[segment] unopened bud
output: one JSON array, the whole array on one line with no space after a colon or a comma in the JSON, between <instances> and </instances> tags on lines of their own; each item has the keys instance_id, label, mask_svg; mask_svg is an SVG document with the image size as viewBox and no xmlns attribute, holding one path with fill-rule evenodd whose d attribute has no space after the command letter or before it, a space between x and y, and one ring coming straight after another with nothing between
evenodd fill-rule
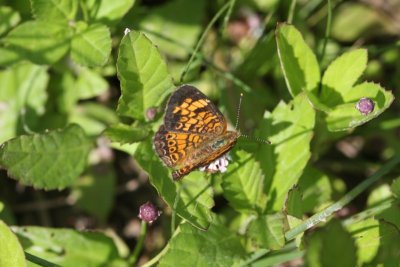
<instances>
[{"instance_id":1,"label":"unopened bud","mask_svg":"<svg viewBox=\"0 0 400 267\"><path fill-rule=\"evenodd\" d=\"M139 209L139 213L138 217L142 220L147 222L151 224L152 223L161 215L161 212L156 208L158 207L154 206L151 202L146 202L145 204L141 205Z\"/></svg>"},{"instance_id":2,"label":"unopened bud","mask_svg":"<svg viewBox=\"0 0 400 267\"><path fill-rule=\"evenodd\" d=\"M366 115L367 115L373 111L374 109L375 104L374 103L370 98L363 97L357 102L356 107L356 108L361 114Z\"/></svg>"}]
</instances>

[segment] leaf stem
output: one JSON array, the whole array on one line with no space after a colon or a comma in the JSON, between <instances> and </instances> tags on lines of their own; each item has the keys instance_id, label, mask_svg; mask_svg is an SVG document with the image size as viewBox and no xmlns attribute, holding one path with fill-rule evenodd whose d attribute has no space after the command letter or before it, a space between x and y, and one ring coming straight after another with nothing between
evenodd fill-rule
<instances>
[{"instance_id":1,"label":"leaf stem","mask_svg":"<svg viewBox=\"0 0 400 267\"><path fill-rule=\"evenodd\" d=\"M138 259L138 257L143 247L143 246L147 231L147 223L143 220L142 219L141 224L140 233L138 241L135 247L133 252L129 258L128 257L128 262L130 265L134 265Z\"/></svg>"},{"instance_id":2,"label":"leaf stem","mask_svg":"<svg viewBox=\"0 0 400 267\"><path fill-rule=\"evenodd\" d=\"M200 38L186 66L181 75L180 79L180 83L183 83L184 78L189 69L190 66L202 44L206 36L210 30L211 28L223 13L227 9L228 9L231 4L231 2L229 1L222 7L220 9L215 15L207 26Z\"/></svg>"},{"instance_id":3,"label":"leaf stem","mask_svg":"<svg viewBox=\"0 0 400 267\"><path fill-rule=\"evenodd\" d=\"M322 61L325 55L326 48L327 42L330 36L331 28L332 13L332 9L331 0L327 0L328 4L328 11L327 22L325 32L325 36L324 38L322 47L321 52L319 56L319 61Z\"/></svg>"},{"instance_id":4,"label":"leaf stem","mask_svg":"<svg viewBox=\"0 0 400 267\"><path fill-rule=\"evenodd\" d=\"M294 239L296 236L319 223L319 222L324 221L331 215L342 208L350 202L359 195L371 185L377 181L383 176L393 169L396 165L400 163L400 154L393 157L384 165L380 169L353 189L338 201L324 210L314 215L299 225L290 230L285 233L285 237L287 241Z\"/></svg>"},{"instance_id":5,"label":"leaf stem","mask_svg":"<svg viewBox=\"0 0 400 267\"><path fill-rule=\"evenodd\" d=\"M176 211L182 189L182 185L179 183L177 183L177 187L178 187L176 196L174 202L171 218L171 236L175 231L175 227L176 215Z\"/></svg>"},{"instance_id":6,"label":"leaf stem","mask_svg":"<svg viewBox=\"0 0 400 267\"><path fill-rule=\"evenodd\" d=\"M43 259L34 255L31 254L25 251L25 256L26 260L27 260L40 266L45 267L61 267L61 266Z\"/></svg>"}]
</instances>

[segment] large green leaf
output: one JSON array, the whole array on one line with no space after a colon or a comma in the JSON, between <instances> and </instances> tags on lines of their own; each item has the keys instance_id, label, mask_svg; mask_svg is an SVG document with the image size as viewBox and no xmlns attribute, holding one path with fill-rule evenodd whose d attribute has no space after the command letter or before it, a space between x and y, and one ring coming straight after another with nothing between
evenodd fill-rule
<instances>
[{"instance_id":1,"label":"large green leaf","mask_svg":"<svg viewBox=\"0 0 400 267\"><path fill-rule=\"evenodd\" d=\"M317 88L320 81L320 69L315 55L306 43L298 30L293 26L286 24L279 24L276 30L276 40L281 67L284 74L285 80L290 93L294 97L304 90L310 92L314 92Z\"/></svg>"},{"instance_id":2,"label":"large green leaf","mask_svg":"<svg viewBox=\"0 0 400 267\"><path fill-rule=\"evenodd\" d=\"M310 142L312 137L315 120L315 113L304 94L301 94L296 97L288 104L281 102L277 106L272 113L266 113L263 121L260 125L260 133L262 138L271 140L272 145L262 145L256 155L257 158L260 162L267 181L265 188L268 196L268 210L278 211L282 210L288 192L297 182L303 171L310 157Z\"/></svg>"},{"instance_id":3,"label":"large green leaf","mask_svg":"<svg viewBox=\"0 0 400 267\"><path fill-rule=\"evenodd\" d=\"M169 243L169 247L167 253L160 259L159 267L171 266L192 267L192 266L203 267L213 266L220 267L224 266L229 267L239 260L244 258L245 254L245 251L240 242L240 239L233 233L223 226L213 223L207 231L202 231L193 227L188 224L181 224L176 233Z\"/></svg>"},{"instance_id":4,"label":"large green leaf","mask_svg":"<svg viewBox=\"0 0 400 267\"><path fill-rule=\"evenodd\" d=\"M391 186L391 190L394 196L398 199L400 198L400 178L396 178L393 182Z\"/></svg>"},{"instance_id":5,"label":"large green leaf","mask_svg":"<svg viewBox=\"0 0 400 267\"><path fill-rule=\"evenodd\" d=\"M351 236L343 227L340 222L336 220L332 220L324 227L313 233L308 240L305 258L306 265L312 267L326 267L335 266L352 267L357 266L357 255L355 242Z\"/></svg>"},{"instance_id":6,"label":"large green leaf","mask_svg":"<svg viewBox=\"0 0 400 267\"><path fill-rule=\"evenodd\" d=\"M78 0L59 0L55 1L43 0L31 0L32 10L34 17L38 20L45 21L49 23L59 22L63 22L67 23L71 20L75 19L76 14L78 6Z\"/></svg>"},{"instance_id":7,"label":"large green leaf","mask_svg":"<svg viewBox=\"0 0 400 267\"><path fill-rule=\"evenodd\" d=\"M112 25L118 23L121 19L131 8L136 0L120 0L116 1L112 0L86 0L86 5L88 9L90 18L90 22L98 22L103 23L107 25Z\"/></svg>"},{"instance_id":8,"label":"large green leaf","mask_svg":"<svg viewBox=\"0 0 400 267\"><path fill-rule=\"evenodd\" d=\"M97 24L87 25L82 22L77 24L77 31L72 39L71 46L71 57L74 61L83 65L90 66L100 66L105 64L109 57L111 50L111 40L110 33L109 29L105 26L101 24Z\"/></svg>"},{"instance_id":9,"label":"large green leaf","mask_svg":"<svg viewBox=\"0 0 400 267\"><path fill-rule=\"evenodd\" d=\"M275 213L277 214L264 215L252 221L249 226L248 233L249 236L256 246L264 248L276 250L281 248L285 245L284 228L284 217L282 213Z\"/></svg>"},{"instance_id":10,"label":"large green leaf","mask_svg":"<svg viewBox=\"0 0 400 267\"><path fill-rule=\"evenodd\" d=\"M358 267L371 261L375 256L377 254L380 243L379 222L372 218L370 218L365 220L358 222L348 226L348 231L352 234L356 244L357 248L358 262Z\"/></svg>"},{"instance_id":11,"label":"large green leaf","mask_svg":"<svg viewBox=\"0 0 400 267\"><path fill-rule=\"evenodd\" d=\"M212 189L208 181L201 172L196 171L186 176L179 182L173 182L170 174L165 166L161 162L153 150L150 140L148 140L141 143L137 149L134 156L136 160L140 165L149 175L150 181L171 209L175 207L178 215L200 229L206 229L209 227L211 220L211 212L210 210L214 204L212 197Z\"/></svg>"},{"instance_id":12,"label":"large green leaf","mask_svg":"<svg viewBox=\"0 0 400 267\"><path fill-rule=\"evenodd\" d=\"M11 8L7 6L0 6L0 35L4 34L6 32L17 25L21 19L19 13L15 11Z\"/></svg>"},{"instance_id":13,"label":"large green leaf","mask_svg":"<svg viewBox=\"0 0 400 267\"><path fill-rule=\"evenodd\" d=\"M0 267L22 267L27 266L25 258L24 252L17 238L14 234L2 220L0 220Z\"/></svg>"},{"instance_id":14,"label":"large green leaf","mask_svg":"<svg viewBox=\"0 0 400 267\"><path fill-rule=\"evenodd\" d=\"M71 125L60 131L52 131L47 133L22 136L9 140L0 147L0 166L8 170L8 175L16 179L26 185L31 185L37 188L52 189L59 188L63 188L72 184L73 182L85 168L88 154L93 145L79 125Z\"/></svg>"},{"instance_id":15,"label":"large green leaf","mask_svg":"<svg viewBox=\"0 0 400 267\"><path fill-rule=\"evenodd\" d=\"M264 185L264 175L259 162L255 160L253 155L244 151L239 151L237 154L238 158L231 162L228 172L224 175L222 185L224 196L232 207L239 211L254 212L262 213L265 208L266 201L266 197L263 191Z\"/></svg>"},{"instance_id":16,"label":"large green leaf","mask_svg":"<svg viewBox=\"0 0 400 267\"><path fill-rule=\"evenodd\" d=\"M400 233L398 228L392 224L382 220L379 223L379 247L378 254L372 262L370 266L397 266L399 262L400 243L399 241L400 237Z\"/></svg>"},{"instance_id":17,"label":"large green leaf","mask_svg":"<svg viewBox=\"0 0 400 267\"><path fill-rule=\"evenodd\" d=\"M35 128L39 116L45 112L44 108L47 97L46 89L49 78L46 67L37 66L30 63L20 63L0 72L0 102L1 106L0 111L0 143L12 138L21 133L24 126L24 124L30 128Z\"/></svg>"},{"instance_id":18,"label":"large green leaf","mask_svg":"<svg viewBox=\"0 0 400 267\"><path fill-rule=\"evenodd\" d=\"M70 40L72 36L72 30L66 25L55 23L50 23L43 21L28 21L19 25L11 31L9 33L3 40L6 45L23 57L37 64L53 64L62 58L67 52L70 46Z\"/></svg>"},{"instance_id":19,"label":"large green leaf","mask_svg":"<svg viewBox=\"0 0 400 267\"><path fill-rule=\"evenodd\" d=\"M145 119L145 113L148 108L159 106L170 92L171 93L174 87L171 77L168 73L166 64L159 53L156 47L148 40L144 34L134 31L130 31L121 41L117 63L118 76L120 80L122 93L118 105L117 112L121 115L143 120Z\"/></svg>"},{"instance_id":20,"label":"large green leaf","mask_svg":"<svg viewBox=\"0 0 400 267\"><path fill-rule=\"evenodd\" d=\"M139 21L139 28L148 35L151 40L160 47L160 50L168 54L182 59L186 57L194 46L201 32L204 17L205 13L206 1L204 0L189 1L185 0L175 0L164 3L164 5L153 8L145 12L146 16Z\"/></svg>"},{"instance_id":21,"label":"large green leaf","mask_svg":"<svg viewBox=\"0 0 400 267\"><path fill-rule=\"evenodd\" d=\"M127 266L118 254L117 248L112 239L99 232L81 232L69 229L61 229L38 227L15 227L14 229L25 251L36 256L62 266Z\"/></svg>"}]
</instances>

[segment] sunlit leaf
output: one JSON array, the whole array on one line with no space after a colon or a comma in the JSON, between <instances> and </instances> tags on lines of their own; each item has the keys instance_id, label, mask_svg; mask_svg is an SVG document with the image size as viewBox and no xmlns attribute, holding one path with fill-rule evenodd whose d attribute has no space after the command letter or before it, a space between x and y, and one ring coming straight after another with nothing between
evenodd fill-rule
<instances>
[{"instance_id":1,"label":"sunlit leaf","mask_svg":"<svg viewBox=\"0 0 400 267\"><path fill-rule=\"evenodd\" d=\"M169 266L174 266L178 263L179 266L186 267L184 266L192 267L194 263L197 267L217 266L222 267L224 266L229 267L235 262L245 257L245 251L240 242L239 238L233 233L226 228L220 225L212 224L206 232L195 228L188 224L181 224L179 228L174 236L169 243L169 248L165 255L162 257L158 266L162 267Z\"/></svg>"},{"instance_id":2,"label":"sunlit leaf","mask_svg":"<svg viewBox=\"0 0 400 267\"><path fill-rule=\"evenodd\" d=\"M282 210L287 193L293 185L297 183L311 155L310 150L310 142L312 137L315 120L315 112L304 95L300 93L293 101L287 104L281 101L272 113L266 113L263 121L260 125L260 137L271 141L272 145L261 145L256 155L266 176L265 192L267 192L268 200L268 210L278 211Z\"/></svg>"},{"instance_id":3,"label":"sunlit leaf","mask_svg":"<svg viewBox=\"0 0 400 267\"><path fill-rule=\"evenodd\" d=\"M46 89L49 78L46 67L39 66L28 63L24 63L22 64L14 65L13 67L0 71L0 130L0 143L14 137L18 134L23 133L23 121L29 128L35 128L35 125L38 121L38 116L43 115L44 111L45 103L47 99L47 94Z\"/></svg>"},{"instance_id":4,"label":"sunlit leaf","mask_svg":"<svg viewBox=\"0 0 400 267\"><path fill-rule=\"evenodd\" d=\"M150 132L150 128L143 126L137 127L131 126L124 124L116 124L118 125L113 125L106 129L104 133L106 136L110 138L113 142L117 142L121 144L132 143L142 141L148 137Z\"/></svg>"},{"instance_id":5,"label":"sunlit leaf","mask_svg":"<svg viewBox=\"0 0 400 267\"><path fill-rule=\"evenodd\" d=\"M353 237L355 241L357 248L358 262L358 266L362 266L363 263L367 263L371 261L375 256L377 254L380 243L381 238L379 232L379 222L374 219L371 218L358 222L348 226L348 230Z\"/></svg>"},{"instance_id":6,"label":"sunlit leaf","mask_svg":"<svg viewBox=\"0 0 400 267\"><path fill-rule=\"evenodd\" d=\"M0 165L7 170L9 176L14 178L23 184L27 185L31 185L37 188L52 189L63 188L72 184L72 183L86 167L86 163L89 151L93 145L80 127L76 125L71 125L60 131L52 131L47 133L22 136L17 137L6 142L0 148Z\"/></svg>"},{"instance_id":7,"label":"sunlit leaf","mask_svg":"<svg viewBox=\"0 0 400 267\"><path fill-rule=\"evenodd\" d=\"M72 39L71 46L71 58L76 62L86 66L100 66L105 64L109 57L111 50L111 42L110 31L106 26L99 24L86 25L83 23L79 23L77 27L79 29L75 34Z\"/></svg>"},{"instance_id":8,"label":"sunlit leaf","mask_svg":"<svg viewBox=\"0 0 400 267\"><path fill-rule=\"evenodd\" d=\"M315 55L306 43L298 30L293 26L286 24L279 24L276 31L276 40L281 67L284 74L285 80L290 93L294 97L304 90L311 92L317 89L320 78L320 69Z\"/></svg>"},{"instance_id":9,"label":"sunlit leaf","mask_svg":"<svg viewBox=\"0 0 400 267\"><path fill-rule=\"evenodd\" d=\"M0 35L1 35L5 33L12 28L18 24L21 18L20 17L19 13L15 11L11 8L7 6L0 6Z\"/></svg>"},{"instance_id":10,"label":"sunlit leaf","mask_svg":"<svg viewBox=\"0 0 400 267\"><path fill-rule=\"evenodd\" d=\"M117 248L111 238L99 232L80 232L76 230L68 229L59 229L31 226L33 227L15 227L13 228L19 238L24 250L36 256L62 266L127 266L118 254Z\"/></svg>"},{"instance_id":11,"label":"sunlit leaf","mask_svg":"<svg viewBox=\"0 0 400 267\"><path fill-rule=\"evenodd\" d=\"M63 22L67 23L69 21L74 19L77 11L78 5L78 0L60 0L56 1L42 0L31 0L32 10L34 17L38 20L45 21L49 23L58 22Z\"/></svg>"},{"instance_id":12,"label":"sunlit leaf","mask_svg":"<svg viewBox=\"0 0 400 267\"><path fill-rule=\"evenodd\" d=\"M117 111L120 115L131 117L143 120L145 119L144 114L148 108L159 106L164 100L167 95L172 92L174 86L171 77L168 73L166 65L156 47L140 32L131 31L123 38L120 45L117 66L118 75L121 83L122 94L119 100Z\"/></svg>"},{"instance_id":13,"label":"sunlit leaf","mask_svg":"<svg viewBox=\"0 0 400 267\"><path fill-rule=\"evenodd\" d=\"M227 173L224 175L222 185L225 197L229 202L232 207L239 211L251 212L255 213L256 212L261 213L265 209L266 197L263 192L264 184L264 175L261 170L259 162L255 160L253 155L243 151L237 152L238 158L233 161L230 165Z\"/></svg>"},{"instance_id":14,"label":"sunlit leaf","mask_svg":"<svg viewBox=\"0 0 400 267\"><path fill-rule=\"evenodd\" d=\"M27 266L25 258L24 252L17 238L14 234L2 220L0 220L0 266L5 267L22 267Z\"/></svg>"},{"instance_id":15,"label":"sunlit leaf","mask_svg":"<svg viewBox=\"0 0 400 267\"><path fill-rule=\"evenodd\" d=\"M37 64L53 64L62 58L67 52L70 46L70 40L72 36L72 30L65 25L57 23L50 23L43 21L28 21L19 25L11 31L9 33L3 40L8 47L16 52L21 56L24 57Z\"/></svg>"},{"instance_id":16,"label":"sunlit leaf","mask_svg":"<svg viewBox=\"0 0 400 267\"><path fill-rule=\"evenodd\" d=\"M113 25L119 22L122 18L131 8L135 2L135 0L120 0L116 1L112 0L86 0L86 5L89 11L90 21L93 22L98 22L103 23L107 25Z\"/></svg>"},{"instance_id":17,"label":"sunlit leaf","mask_svg":"<svg viewBox=\"0 0 400 267\"><path fill-rule=\"evenodd\" d=\"M284 229L284 217L282 213L278 213L271 215L264 215L252 221L249 226L248 234L254 244L259 247L276 250L280 248L285 244Z\"/></svg>"}]
</instances>

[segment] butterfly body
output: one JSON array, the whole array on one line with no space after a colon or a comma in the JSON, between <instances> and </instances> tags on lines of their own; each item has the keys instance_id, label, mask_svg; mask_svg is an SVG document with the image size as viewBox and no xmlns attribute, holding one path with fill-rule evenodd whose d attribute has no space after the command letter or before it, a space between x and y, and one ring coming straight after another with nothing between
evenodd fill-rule
<instances>
[{"instance_id":1,"label":"butterfly body","mask_svg":"<svg viewBox=\"0 0 400 267\"><path fill-rule=\"evenodd\" d=\"M167 166L175 169L172 175L174 180L178 180L189 173L196 168L206 166L228 152L235 144L240 134L236 131L227 131L227 123L224 117L214 104L202 93L193 86L183 85L176 90L171 96L168 102L165 114L164 123L156 133L153 141L156 153Z\"/></svg>"}]
</instances>

